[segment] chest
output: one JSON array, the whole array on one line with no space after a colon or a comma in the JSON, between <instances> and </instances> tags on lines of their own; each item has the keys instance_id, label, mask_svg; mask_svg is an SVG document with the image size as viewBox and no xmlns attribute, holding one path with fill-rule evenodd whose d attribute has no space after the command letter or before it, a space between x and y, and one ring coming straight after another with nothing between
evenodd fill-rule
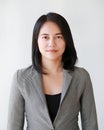
<instances>
[{"instance_id":1,"label":"chest","mask_svg":"<svg viewBox=\"0 0 104 130\"><path fill-rule=\"evenodd\" d=\"M63 80L63 76L61 75L54 75L56 76L52 75L54 76L50 75L51 76L47 75L43 75L45 76L42 76L42 82L44 93L49 94L55 94L63 92L62 91Z\"/></svg>"}]
</instances>

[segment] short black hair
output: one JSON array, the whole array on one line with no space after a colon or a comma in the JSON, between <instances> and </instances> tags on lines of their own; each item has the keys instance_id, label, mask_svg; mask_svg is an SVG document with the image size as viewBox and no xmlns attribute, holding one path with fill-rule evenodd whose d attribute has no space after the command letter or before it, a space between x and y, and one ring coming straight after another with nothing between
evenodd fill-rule
<instances>
[{"instance_id":1,"label":"short black hair","mask_svg":"<svg viewBox=\"0 0 104 130\"><path fill-rule=\"evenodd\" d=\"M36 22L33 30L32 45L32 64L35 69L40 73L43 73L42 70L41 58L41 54L38 47L38 36L41 28L44 23L48 21L51 21L57 24L59 27L65 40L66 46L65 50L62 57L63 68L68 70L72 70L73 72L77 58L77 54L75 49L73 40L70 28L67 22L64 17L59 14L52 12L49 13L45 15L40 16Z\"/></svg>"}]
</instances>

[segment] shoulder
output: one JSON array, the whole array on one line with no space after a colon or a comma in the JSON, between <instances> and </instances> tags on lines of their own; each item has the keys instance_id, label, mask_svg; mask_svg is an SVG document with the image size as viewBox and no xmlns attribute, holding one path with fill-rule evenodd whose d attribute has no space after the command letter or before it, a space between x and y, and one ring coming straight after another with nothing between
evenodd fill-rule
<instances>
[{"instance_id":1,"label":"shoulder","mask_svg":"<svg viewBox=\"0 0 104 130\"><path fill-rule=\"evenodd\" d=\"M85 81L85 80L89 80L90 79L90 75L88 71L84 68L80 67L75 67L74 71L72 73L73 77L77 78L78 79Z\"/></svg>"},{"instance_id":2,"label":"shoulder","mask_svg":"<svg viewBox=\"0 0 104 130\"><path fill-rule=\"evenodd\" d=\"M14 77L17 78L18 83L19 82L23 82L21 81L26 80L33 76L34 76L38 73L37 72L33 67L32 65L30 66L29 66L25 68L18 69L14 74Z\"/></svg>"},{"instance_id":3,"label":"shoulder","mask_svg":"<svg viewBox=\"0 0 104 130\"><path fill-rule=\"evenodd\" d=\"M74 71L72 73L72 82L75 84L73 85L77 84L77 88L78 87L80 92L82 93L85 91L83 90L88 90L88 91L92 90L92 83L89 72L84 68L79 67L75 67Z\"/></svg>"},{"instance_id":4,"label":"shoulder","mask_svg":"<svg viewBox=\"0 0 104 130\"><path fill-rule=\"evenodd\" d=\"M81 67L76 67L75 65L74 73L78 74L79 75L86 75L84 76L89 75L89 73L86 69Z\"/></svg>"}]
</instances>

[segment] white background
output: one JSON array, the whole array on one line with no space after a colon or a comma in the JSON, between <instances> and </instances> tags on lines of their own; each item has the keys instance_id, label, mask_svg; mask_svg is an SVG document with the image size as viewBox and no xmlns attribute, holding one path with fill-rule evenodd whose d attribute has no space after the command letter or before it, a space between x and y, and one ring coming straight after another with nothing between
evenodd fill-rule
<instances>
[{"instance_id":1,"label":"white background","mask_svg":"<svg viewBox=\"0 0 104 130\"><path fill-rule=\"evenodd\" d=\"M90 74L92 80L95 98L98 118L99 130L104 130L104 51L104 0L0 0L0 130L6 130L7 120L8 107L10 88L13 75L16 70L31 65L31 49L32 35L33 27L38 17L43 14L51 11L59 13L64 16L67 20L70 26L78 55L79 61L76 65L86 68Z\"/></svg>"}]
</instances>

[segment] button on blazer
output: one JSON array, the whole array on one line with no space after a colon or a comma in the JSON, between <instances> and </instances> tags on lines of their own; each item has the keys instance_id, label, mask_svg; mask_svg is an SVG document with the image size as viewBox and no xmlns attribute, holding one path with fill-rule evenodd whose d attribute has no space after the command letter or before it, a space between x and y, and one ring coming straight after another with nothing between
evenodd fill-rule
<instances>
[{"instance_id":1,"label":"button on blazer","mask_svg":"<svg viewBox=\"0 0 104 130\"><path fill-rule=\"evenodd\" d=\"M63 83L62 90L61 99L59 107L57 114L53 123L52 122L50 118L46 101L42 86L42 81L41 76L33 67L33 66L26 67L28 68L18 70L14 75L13 81L11 89L10 96L8 115L8 119L7 130L23 130L24 124L24 120L26 117L27 123L27 130L79 130L78 121L78 117L79 113L81 114L82 128L82 130L98 130L97 120L95 104L93 90L89 74L86 70L82 68L77 67L76 66L74 71L70 71L63 69L64 80Z\"/></svg>"}]
</instances>

